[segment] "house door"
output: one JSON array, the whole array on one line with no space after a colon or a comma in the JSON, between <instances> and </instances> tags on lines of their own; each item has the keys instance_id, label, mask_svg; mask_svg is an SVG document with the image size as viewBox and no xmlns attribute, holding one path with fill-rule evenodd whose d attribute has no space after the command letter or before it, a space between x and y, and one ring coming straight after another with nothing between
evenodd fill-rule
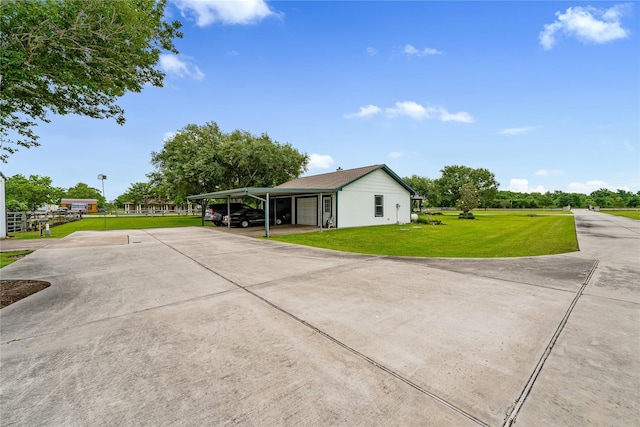
<instances>
[{"instance_id":1,"label":"house door","mask_svg":"<svg viewBox=\"0 0 640 427\"><path fill-rule=\"evenodd\" d=\"M317 211L317 203L318 197L305 197L301 198L296 198L296 224L313 225L318 225L317 218L318 218Z\"/></svg>"},{"instance_id":2,"label":"house door","mask_svg":"<svg viewBox=\"0 0 640 427\"><path fill-rule=\"evenodd\" d=\"M322 227L328 227L328 221L330 221L332 227L335 226L335 219L333 215L332 204L332 196L323 196L322 209Z\"/></svg>"}]
</instances>

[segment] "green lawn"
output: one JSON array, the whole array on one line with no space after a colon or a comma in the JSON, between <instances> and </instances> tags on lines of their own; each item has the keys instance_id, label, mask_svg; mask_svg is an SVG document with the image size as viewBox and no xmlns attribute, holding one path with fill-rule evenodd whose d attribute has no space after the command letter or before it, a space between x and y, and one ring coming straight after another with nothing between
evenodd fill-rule
<instances>
[{"instance_id":1,"label":"green lawn","mask_svg":"<svg viewBox=\"0 0 640 427\"><path fill-rule=\"evenodd\" d=\"M196 226L201 225L201 218L198 216L122 216L118 217L106 217L106 229L104 217L86 217L81 220L49 228L51 237L56 238L62 238L76 231L99 230L120 230L129 229L162 228ZM41 238L39 230L34 232L10 233L14 239L37 239ZM212 226L212 222L205 222L205 226Z\"/></svg>"},{"instance_id":2,"label":"green lawn","mask_svg":"<svg viewBox=\"0 0 640 427\"><path fill-rule=\"evenodd\" d=\"M549 255L577 251L578 247L573 215L540 215L538 211L532 216L522 212L508 214L504 213L495 214L476 211L476 220L457 220L457 212L431 217L442 221L443 225L410 224L339 229L327 230L321 233L311 233L291 235L273 236L272 240L355 253L419 257L511 257Z\"/></svg>"},{"instance_id":3,"label":"green lawn","mask_svg":"<svg viewBox=\"0 0 640 427\"><path fill-rule=\"evenodd\" d=\"M613 215L620 216L636 220L640 220L640 209L635 209L637 210L603 210L599 211L601 212Z\"/></svg>"},{"instance_id":4,"label":"green lawn","mask_svg":"<svg viewBox=\"0 0 640 427\"><path fill-rule=\"evenodd\" d=\"M436 257L509 257L559 254L578 250L574 221L569 212L555 211L512 211L506 210L488 211L476 210L476 220L457 220L457 212L447 212L443 215L435 215L431 218L442 221L443 225L410 224L325 230L324 232L277 236L272 236L271 240L358 253L397 256ZM163 217L106 217L106 229L111 230L195 226L202 224L199 216L167 216ZM105 226L104 217L86 217L79 221L51 228L51 238L60 238L80 230L104 230ZM14 239L30 239L41 238L39 232L13 233ZM207 227L213 224L205 223ZM550 213L557 215L544 215Z\"/></svg>"},{"instance_id":5,"label":"green lawn","mask_svg":"<svg viewBox=\"0 0 640 427\"><path fill-rule=\"evenodd\" d=\"M21 257L25 256L33 252L32 250L17 250L19 251L0 252L0 269L16 261Z\"/></svg>"}]
</instances>

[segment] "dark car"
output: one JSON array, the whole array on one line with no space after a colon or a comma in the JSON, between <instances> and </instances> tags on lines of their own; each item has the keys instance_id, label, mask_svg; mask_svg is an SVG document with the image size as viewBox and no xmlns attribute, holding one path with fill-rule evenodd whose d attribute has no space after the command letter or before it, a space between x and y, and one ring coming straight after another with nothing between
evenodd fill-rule
<instances>
[{"instance_id":1,"label":"dark car","mask_svg":"<svg viewBox=\"0 0 640 427\"><path fill-rule=\"evenodd\" d=\"M227 215L227 203L220 203L218 204L212 204L208 205L207 210L205 214L205 221L212 221L216 225L222 225L223 216ZM245 204L241 203L230 203L229 205L231 213L233 213L241 210L247 208L251 209L251 207Z\"/></svg>"},{"instance_id":2,"label":"dark car","mask_svg":"<svg viewBox=\"0 0 640 427\"><path fill-rule=\"evenodd\" d=\"M264 210L247 207L235 212L231 213L231 215L225 215L222 220L222 224L225 225L237 226L245 228L251 225L263 225L265 221L265 215Z\"/></svg>"}]
</instances>

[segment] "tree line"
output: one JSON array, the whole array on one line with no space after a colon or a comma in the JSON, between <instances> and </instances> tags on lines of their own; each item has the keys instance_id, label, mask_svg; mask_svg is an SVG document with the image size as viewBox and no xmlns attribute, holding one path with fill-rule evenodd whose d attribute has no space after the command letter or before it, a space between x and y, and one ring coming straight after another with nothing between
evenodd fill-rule
<instances>
[{"instance_id":1,"label":"tree line","mask_svg":"<svg viewBox=\"0 0 640 427\"><path fill-rule=\"evenodd\" d=\"M498 190L498 184L493 174L486 169L474 169L463 166L447 166L441 170L442 174L440 178L433 179L416 175L402 178L425 199L423 205L429 207L459 207L460 197L460 190L466 182L473 184L479 193L478 208L511 208L515 209L530 208L562 208L568 206L579 208L586 208L590 206L595 206L603 208L640 208L640 191L635 193L622 189L615 191L603 188L594 191L589 194L577 193L569 193L557 190L543 193L536 192L528 193L523 193L506 190Z\"/></svg>"},{"instance_id":2,"label":"tree line","mask_svg":"<svg viewBox=\"0 0 640 427\"><path fill-rule=\"evenodd\" d=\"M149 181L132 184L109 205L99 190L81 182L67 189L53 186L51 178L37 175L24 176L19 174L6 179L6 199L8 211L22 211L35 210L44 204L59 204L62 198L96 199L100 208L123 208L125 203L145 203L150 200L162 203L171 201L180 206L184 206L189 195L242 187L269 187L278 185L301 175L306 169L308 157L287 144L280 144L263 135L256 137L242 131L223 134L213 122L201 127L189 125L167 141L160 152L151 154L156 170L148 174ZM562 208L568 206L579 208L594 206L605 208L640 208L640 194L624 190L599 189L588 194L557 191L542 193L522 193L499 189L499 183L488 169L454 165L444 167L439 178L433 179L415 175L403 178L424 199L423 207L455 207L467 212L476 208L518 209L523 208Z\"/></svg>"}]
</instances>

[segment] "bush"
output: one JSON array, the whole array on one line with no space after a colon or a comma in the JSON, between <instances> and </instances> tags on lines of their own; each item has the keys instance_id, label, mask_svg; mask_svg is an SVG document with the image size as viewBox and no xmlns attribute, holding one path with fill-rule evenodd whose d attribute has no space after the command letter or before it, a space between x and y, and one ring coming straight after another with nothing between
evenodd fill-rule
<instances>
[{"instance_id":1,"label":"bush","mask_svg":"<svg viewBox=\"0 0 640 427\"><path fill-rule=\"evenodd\" d=\"M434 220L429 218L429 217L420 216L416 221L416 223L430 225L441 225L442 223L442 221L438 220Z\"/></svg>"},{"instance_id":2,"label":"bush","mask_svg":"<svg viewBox=\"0 0 640 427\"><path fill-rule=\"evenodd\" d=\"M475 219L475 217L473 213L469 212L467 213L460 213L459 215L459 219L471 219L471 220Z\"/></svg>"}]
</instances>

